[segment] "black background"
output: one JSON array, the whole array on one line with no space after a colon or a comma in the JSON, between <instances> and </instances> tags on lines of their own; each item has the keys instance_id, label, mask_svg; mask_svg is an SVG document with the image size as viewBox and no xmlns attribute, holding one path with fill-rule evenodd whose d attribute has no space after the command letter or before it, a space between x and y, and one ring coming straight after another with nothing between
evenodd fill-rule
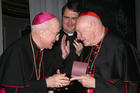
<instances>
[{"instance_id":1,"label":"black background","mask_svg":"<svg viewBox=\"0 0 140 93\"><path fill-rule=\"evenodd\" d=\"M101 17L102 21L105 26L105 27L109 28L109 30L113 31L120 34L123 38L130 42L134 45L136 46L136 35L135 18L135 0L78 0L80 3L82 11L83 10L91 10L95 12Z\"/></svg>"}]
</instances>

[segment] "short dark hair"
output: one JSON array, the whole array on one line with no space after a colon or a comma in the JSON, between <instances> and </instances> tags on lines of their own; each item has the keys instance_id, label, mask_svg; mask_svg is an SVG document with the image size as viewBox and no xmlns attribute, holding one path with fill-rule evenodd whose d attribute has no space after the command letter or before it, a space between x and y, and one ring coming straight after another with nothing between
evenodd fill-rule
<instances>
[{"instance_id":1,"label":"short dark hair","mask_svg":"<svg viewBox=\"0 0 140 93\"><path fill-rule=\"evenodd\" d=\"M69 2L68 2L63 6L62 11L62 16L63 16L65 9L68 8L73 11L76 12L80 12L80 5L78 1L71 1Z\"/></svg>"}]
</instances>

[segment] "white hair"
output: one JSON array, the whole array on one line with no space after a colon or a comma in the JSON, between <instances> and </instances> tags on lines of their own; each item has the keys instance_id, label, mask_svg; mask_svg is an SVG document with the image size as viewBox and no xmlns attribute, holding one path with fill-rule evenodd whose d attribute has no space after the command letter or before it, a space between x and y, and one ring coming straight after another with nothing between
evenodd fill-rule
<instances>
[{"instance_id":1,"label":"white hair","mask_svg":"<svg viewBox=\"0 0 140 93\"><path fill-rule=\"evenodd\" d=\"M92 16L88 16L86 17L90 20L88 21L95 21L99 23L100 24L102 24L102 21L96 17Z\"/></svg>"},{"instance_id":2,"label":"white hair","mask_svg":"<svg viewBox=\"0 0 140 93\"><path fill-rule=\"evenodd\" d=\"M38 31L42 29L47 28L49 24L48 25L49 21L46 21L46 22L36 25L32 25L31 27L32 31ZM47 25L46 26L46 24L47 24Z\"/></svg>"}]
</instances>

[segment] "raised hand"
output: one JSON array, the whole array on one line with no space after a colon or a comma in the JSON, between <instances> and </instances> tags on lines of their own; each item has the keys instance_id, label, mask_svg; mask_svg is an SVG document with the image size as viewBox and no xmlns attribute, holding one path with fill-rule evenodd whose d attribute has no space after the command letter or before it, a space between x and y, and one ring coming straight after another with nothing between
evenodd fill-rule
<instances>
[{"instance_id":1,"label":"raised hand","mask_svg":"<svg viewBox=\"0 0 140 93\"><path fill-rule=\"evenodd\" d=\"M76 53L79 57L83 49L83 44L81 42L77 42L77 39L76 41L75 39L73 44L76 49Z\"/></svg>"},{"instance_id":2,"label":"raised hand","mask_svg":"<svg viewBox=\"0 0 140 93\"><path fill-rule=\"evenodd\" d=\"M62 57L63 59L67 59L65 58L69 55L70 51L70 42L68 40L66 43L66 35L64 35L61 41L61 45Z\"/></svg>"}]
</instances>

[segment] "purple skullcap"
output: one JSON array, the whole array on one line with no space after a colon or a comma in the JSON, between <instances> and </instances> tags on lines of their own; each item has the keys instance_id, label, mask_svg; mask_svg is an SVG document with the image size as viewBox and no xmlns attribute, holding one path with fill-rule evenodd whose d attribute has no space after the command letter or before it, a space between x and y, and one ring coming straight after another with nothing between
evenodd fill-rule
<instances>
[{"instance_id":1,"label":"purple skullcap","mask_svg":"<svg viewBox=\"0 0 140 93\"><path fill-rule=\"evenodd\" d=\"M37 14L33 20L32 25L37 25L43 23L56 17L56 16L53 15L53 14L46 12L39 12L41 13Z\"/></svg>"}]
</instances>

